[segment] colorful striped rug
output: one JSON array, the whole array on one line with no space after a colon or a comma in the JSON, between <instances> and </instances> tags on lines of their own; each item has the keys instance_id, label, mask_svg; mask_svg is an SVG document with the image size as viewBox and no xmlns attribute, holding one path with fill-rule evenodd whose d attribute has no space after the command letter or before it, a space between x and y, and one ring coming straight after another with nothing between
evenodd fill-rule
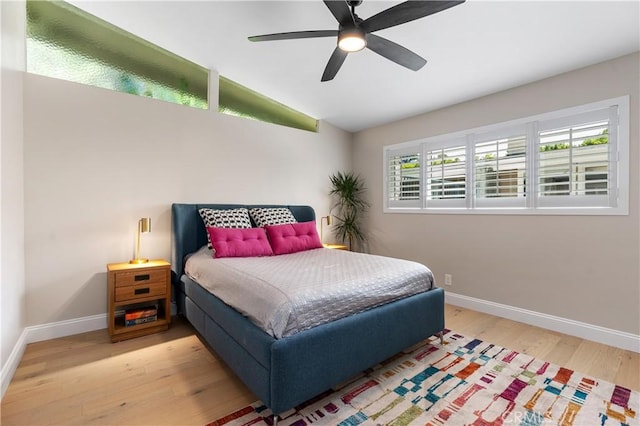
<instances>
[{"instance_id":1,"label":"colorful striped rug","mask_svg":"<svg viewBox=\"0 0 640 426\"><path fill-rule=\"evenodd\" d=\"M638 392L492 344L447 330L443 347L435 337L403 352L368 371L359 377L282 415L277 425L396 425L510 425L533 426L560 425L590 426L603 425L640 425L638 414L640 399ZM206 425L272 425L271 413L260 401Z\"/></svg>"}]
</instances>

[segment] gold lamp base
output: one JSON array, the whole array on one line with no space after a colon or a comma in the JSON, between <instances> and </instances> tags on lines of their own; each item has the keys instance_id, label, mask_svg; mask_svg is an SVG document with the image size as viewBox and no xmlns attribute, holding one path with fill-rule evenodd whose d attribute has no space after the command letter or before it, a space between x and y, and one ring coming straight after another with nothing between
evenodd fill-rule
<instances>
[{"instance_id":1,"label":"gold lamp base","mask_svg":"<svg viewBox=\"0 0 640 426\"><path fill-rule=\"evenodd\" d=\"M146 263L150 260L143 258L139 258L137 259L133 259L128 262L131 264L141 264Z\"/></svg>"}]
</instances>

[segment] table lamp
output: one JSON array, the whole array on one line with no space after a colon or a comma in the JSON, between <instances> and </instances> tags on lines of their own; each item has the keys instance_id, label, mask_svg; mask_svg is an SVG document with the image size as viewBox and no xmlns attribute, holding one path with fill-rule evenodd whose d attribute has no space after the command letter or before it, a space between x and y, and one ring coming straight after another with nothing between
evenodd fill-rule
<instances>
[{"instance_id":1,"label":"table lamp","mask_svg":"<svg viewBox=\"0 0 640 426\"><path fill-rule=\"evenodd\" d=\"M141 233L146 233L151 231L151 218L141 218L138 222L137 236L136 245L135 258L128 263L135 264L140 264L148 262L148 259L144 258L140 258L140 245Z\"/></svg>"}]
</instances>

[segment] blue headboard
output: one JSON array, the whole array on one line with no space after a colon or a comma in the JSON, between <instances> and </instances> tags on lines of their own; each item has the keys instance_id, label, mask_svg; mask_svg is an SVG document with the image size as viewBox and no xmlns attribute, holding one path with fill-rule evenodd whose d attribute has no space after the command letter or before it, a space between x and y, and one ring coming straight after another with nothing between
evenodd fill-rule
<instances>
[{"instance_id":1,"label":"blue headboard","mask_svg":"<svg viewBox=\"0 0 640 426\"><path fill-rule=\"evenodd\" d=\"M311 206L271 205L216 204L180 204L174 203L172 206L172 253L171 266L173 273L173 281L179 280L183 272L185 257L187 254L194 252L207 243L206 230L198 211L200 208L223 209L234 209L243 207L248 209L260 207L264 208L277 207L284 207L289 208L298 222L302 222L315 221L315 212Z\"/></svg>"}]
</instances>

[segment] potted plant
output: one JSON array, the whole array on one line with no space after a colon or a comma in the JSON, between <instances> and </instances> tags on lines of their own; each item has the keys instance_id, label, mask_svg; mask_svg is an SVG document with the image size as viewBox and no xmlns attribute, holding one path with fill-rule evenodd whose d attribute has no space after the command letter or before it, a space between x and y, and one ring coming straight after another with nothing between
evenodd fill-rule
<instances>
[{"instance_id":1,"label":"potted plant","mask_svg":"<svg viewBox=\"0 0 640 426\"><path fill-rule=\"evenodd\" d=\"M335 236L342 242L348 242L349 250L352 250L354 242L365 242L366 238L361 226L361 220L369 205L364 197L365 189L362 179L358 176L350 172L346 173L338 172L330 176L331 188L329 195L333 198L331 209L335 218L334 231Z\"/></svg>"}]
</instances>

